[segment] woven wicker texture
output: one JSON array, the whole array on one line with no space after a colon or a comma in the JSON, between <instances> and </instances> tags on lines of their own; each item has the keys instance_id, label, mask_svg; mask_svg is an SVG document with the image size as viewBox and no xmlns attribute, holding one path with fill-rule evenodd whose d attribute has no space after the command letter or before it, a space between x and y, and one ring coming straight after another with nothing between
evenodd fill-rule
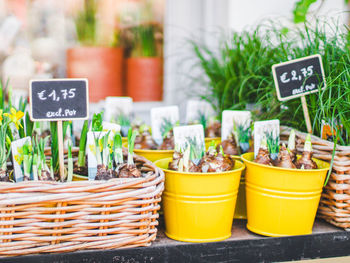
<instances>
[{"instance_id":1,"label":"woven wicker texture","mask_svg":"<svg viewBox=\"0 0 350 263\"><path fill-rule=\"evenodd\" d=\"M332 171L331 175L327 184L323 191L320 202L317 216L324 219L332 224L345 229L350 228L350 146L341 146L337 145L334 160ZM333 143L322 139L316 136L311 137L314 153L313 157L330 162L332 160L332 156L334 145ZM298 153L303 152L303 146L307 133L296 132L296 145ZM291 128L285 127L281 127L281 140L287 142Z\"/></svg>"},{"instance_id":2,"label":"woven wicker texture","mask_svg":"<svg viewBox=\"0 0 350 263\"><path fill-rule=\"evenodd\" d=\"M142 178L112 179L108 181L77 181L68 183L35 181L12 183L0 182L0 256L12 256L39 253L60 252L67 252L86 249L110 249L124 247L148 246L156 237L157 232L159 203L164 186L164 173L143 157L135 156L134 159L137 165L145 171L152 171L147 177Z\"/></svg>"}]
</instances>

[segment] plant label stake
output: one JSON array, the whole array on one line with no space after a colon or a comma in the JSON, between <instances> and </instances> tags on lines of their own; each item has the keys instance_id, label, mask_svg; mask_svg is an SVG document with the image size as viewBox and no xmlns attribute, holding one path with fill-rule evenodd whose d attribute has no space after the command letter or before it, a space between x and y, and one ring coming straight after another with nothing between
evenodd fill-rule
<instances>
[{"instance_id":1,"label":"plant label stake","mask_svg":"<svg viewBox=\"0 0 350 263\"><path fill-rule=\"evenodd\" d=\"M305 96L309 94L318 92L326 87L324 73L321 56L317 54L315 55L309 56L273 65L272 67L272 71L278 99L284 101L299 97L301 97L301 101L308 132L312 134L312 127Z\"/></svg>"},{"instance_id":2,"label":"plant label stake","mask_svg":"<svg viewBox=\"0 0 350 263\"><path fill-rule=\"evenodd\" d=\"M30 116L32 121L57 121L58 149L59 147L59 170L61 181L64 177L64 154L62 121L77 120L81 120L88 119L88 83L87 79L46 79L44 80L31 80L29 86L30 108Z\"/></svg>"}]
</instances>

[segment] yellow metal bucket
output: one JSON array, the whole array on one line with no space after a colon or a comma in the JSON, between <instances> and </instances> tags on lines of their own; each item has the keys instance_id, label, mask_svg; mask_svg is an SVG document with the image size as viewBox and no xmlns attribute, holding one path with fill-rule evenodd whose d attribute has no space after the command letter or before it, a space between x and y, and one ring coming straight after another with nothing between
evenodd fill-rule
<instances>
[{"instance_id":1,"label":"yellow metal bucket","mask_svg":"<svg viewBox=\"0 0 350 263\"><path fill-rule=\"evenodd\" d=\"M231 236L231 231L237 195L241 174L244 168L244 164L240 161L236 161L234 170L220 173L187 173L168 170L168 165L172 158L155 161L156 165L164 170L165 174L165 190L162 196L166 230L165 233L170 238L181 241L194 242L210 242L223 240Z\"/></svg>"},{"instance_id":2,"label":"yellow metal bucket","mask_svg":"<svg viewBox=\"0 0 350 263\"><path fill-rule=\"evenodd\" d=\"M236 204L235 212L234 214L234 218L241 219L246 219L247 217L246 200L245 181L245 171L243 171L242 174L240 181L240 183L238 193Z\"/></svg>"},{"instance_id":3,"label":"yellow metal bucket","mask_svg":"<svg viewBox=\"0 0 350 263\"><path fill-rule=\"evenodd\" d=\"M136 154L144 157L152 162L154 162L154 161L166 158L170 158L173 156L174 150L148 150L138 149L134 149L134 153Z\"/></svg>"},{"instance_id":4,"label":"yellow metal bucket","mask_svg":"<svg viewBox=\"0 0 350 263\"><path fill-rule=\"evenodd\" d=\"M248 217L247 228L251 231L258 234L269 236L303 235L312 233L312 229L324 182L329 166L326 162L314 159L320 169L312 170L288 169L283 168L267 166L253 162L254 157L254 153L245 153L241 157L247 167L245 176L246 180L247 216Z\"/></svg>"},{"instance_id":5,"label":"yellow metal bucket","mask_svg":"<svg viewBox=\"0 0 350 263\"><path fill-rule=\"evenodd\" d=\"M242 173L240 180L239 188L237 198L235 212L234 214L234 218L241 219L245 219L247 218L246 207L246 201L245 182L245 170L243 170ZM242 161L240 156L231 156L236 160Z\"/></svg>"},{"instance_id":6,"label":"yellow metal bucket","mask_svg":"<svg viewBox=\"0 0 350 263\"><path fill-rule=\"evenodd\" d=\"M142 156L149 160L149 161L154 162L154 161L166 158L170 158L173 156L174 150L154 150L138 149L134 149L134 153L138 155ZM125 142L124 141L123 146L127 148L128 146L127 142Z\"/></svg>"},{"instance_id":7,"label":"yellow metal bucket","mask_svg":"<svg viewBox=\"0 0 350 263\"><path fill-rule=\"evenodd\" d=\"M221 137L216 137L214 138L205 138L205 145L206 149L208 149L211 143L211 141L214 141L216 146L221 143Z\"/></svg>"}]
</instances>

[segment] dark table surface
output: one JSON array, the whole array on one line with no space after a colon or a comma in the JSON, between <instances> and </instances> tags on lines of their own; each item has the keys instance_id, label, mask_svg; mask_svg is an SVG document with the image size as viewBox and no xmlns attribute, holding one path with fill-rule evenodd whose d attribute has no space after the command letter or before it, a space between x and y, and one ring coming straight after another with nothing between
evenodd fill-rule
<instances>
[{"instance_id":1,"label":"dark table surface","mask_svg":"<svg viewBox=\"0 0 350 263\"><path fill-rule=\"evenodd\" d=\"M232 236L225 241L209 243L188 243L171 240L165 236L162 224L159 228L158 236L155 242L149 247L134 248L110 250L88 251L81 251L69 253L32 255L8 258L1 258L0 262L19 262L28 263L55 262L59 263L78 262L121 262L125 263L148 262L174 262L178 263L183 262L276 262L316 258L321 258L345 256L350 255L350 232L337 228L321 220L316 220L313 230L313 234L301 236L279 237L280 238L265 237L252 233L245 228L246 220L235 220L232 229Z\"/></svg>"}]
</instances>

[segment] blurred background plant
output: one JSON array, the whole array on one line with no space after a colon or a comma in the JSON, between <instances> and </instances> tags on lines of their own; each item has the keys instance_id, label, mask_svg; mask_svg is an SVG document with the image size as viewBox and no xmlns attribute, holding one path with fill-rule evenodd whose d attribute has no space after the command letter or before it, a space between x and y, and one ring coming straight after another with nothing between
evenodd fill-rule
<instances>
[{"instance_id":1,"label":"blurred background plant","mask_svg":"<svg viewBox=\"0 0 350 263\"><path fill-rule=\"evenodd\" d=\"M82 11L81 9L76 16L75 20L75 24L77 36L78 40L81 44L90 46L95 45L96 45L96 27L97 23L96 18L97 8L97 4L96 0L84 0Z\"/></svg>"},{"instance_id":2,"label":"blurred background plant","mask_svg":"<svg viewBox=\"0 0 350 263\"><path fill-rule=\"evenodd\" d=\"M162 56L163 27L161 22L155 19L154 9L152 0L147 0L137 3L130 3L125 5L124 9L120 14L119 19L122 29L120 37L120 40L126 50L126 56L135 57L151 57Z\"/></svg>"}]
</instances>

